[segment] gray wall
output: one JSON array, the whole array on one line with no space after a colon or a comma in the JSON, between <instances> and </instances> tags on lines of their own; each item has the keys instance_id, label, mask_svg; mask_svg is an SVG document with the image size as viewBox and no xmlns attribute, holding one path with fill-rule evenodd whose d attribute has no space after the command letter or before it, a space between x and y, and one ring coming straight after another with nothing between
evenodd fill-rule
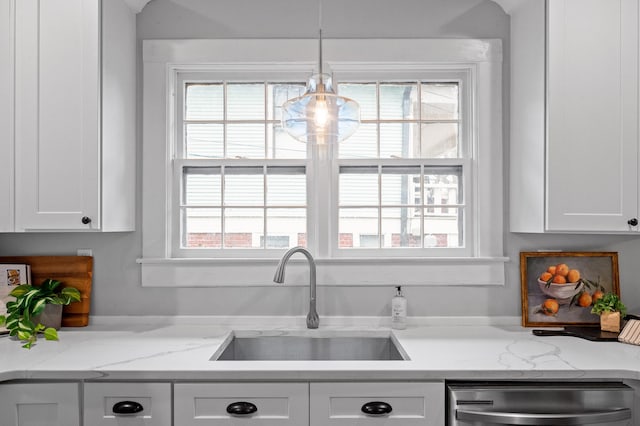
<instances>
[{"instance_id":1,"label":"gray wall","mask_svg":"<svg viewBox=\"0 0 640 426\"><path fill-rule=\"evenodd\" d=\"M95 259L95 267L92 315L301 315L306 312L307 289L303 288L265 287L261 288L161 289L140 287L140 270L134 260L141 255L141 231L132 233L110 234L0 234L0 255L22 255L75 254L77 248L92 248ZM505 52L504 89L505 193L508 194L509 122L509 16L490 0L323 0L323 32L326 37L394 38L409 37L448 37L501 38ZM548 235L513 234L506 232L504 237L505 255L512 259L507 265L506 285L502 287L406 288L410 316L520 316L519 252L541 249L619 251L621 285L623 299L631 311L640 311L640 288L635 277L640 275L640 238L624 236ZM316 38L318 25L316 0L152 0L137 17L139 52L142 38ZM402 284L401 276L387 287L355 288L320 288L318 294L320 315L388 315L393 284ZM505 194L505 229L508 230L508 199ZM141 205L137 205L137 229L140 229ZM141 187L139 166L137 190ZM141 77L141 60L138 73Z\"/></svg>"}]
</instances>

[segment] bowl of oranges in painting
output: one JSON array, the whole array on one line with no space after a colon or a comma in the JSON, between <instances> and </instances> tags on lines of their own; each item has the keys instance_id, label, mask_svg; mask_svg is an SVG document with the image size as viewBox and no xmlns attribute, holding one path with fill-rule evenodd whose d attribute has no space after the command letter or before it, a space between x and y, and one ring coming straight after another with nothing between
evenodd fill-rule
<instances>
[{"instance_id":1,"label":"bowl of oranges in painting","mask_svg":"<svg viewBox=\"0 0 640 426\"><path fill-rule=\"evenodd\" d=\"M538 284L542 292L547 295L556 299L559 305L569 304L576 295L582 292L585 286L585 282L580 275L580 271L576 269L571 269L567 264L561 263L561 264L549 266L547 270L538 277Z\"/></svg>"}]
</instances>

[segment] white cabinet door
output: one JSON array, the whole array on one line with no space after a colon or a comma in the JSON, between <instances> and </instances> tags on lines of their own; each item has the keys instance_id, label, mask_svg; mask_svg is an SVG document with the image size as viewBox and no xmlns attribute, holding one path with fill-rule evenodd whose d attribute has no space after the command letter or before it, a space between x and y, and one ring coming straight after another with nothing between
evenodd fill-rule
<instances>
[{"instance_id":1,"label":"white cabinet door","mask_svg":"<svg viewBox=\"0 0 640 426\"><path fill-rule=\"evenodd\" d=\"M630 231L629 220L638 217L638 22L638 0L552 0L547 2L548 12L548 47L547 92L548 134L546 158L547 164L547 215L546 226L549 231L578 231L613 232Z\"/></svg>"},{"instance_id":2,"label":"white cabinet door","mask_svg":"<svg viewBox=\"0 0 640 426\"><path fill-rule=\"evenodd\" d=\"M80 426L79 391L77 383L30 383L28 384L0 384L0 425L5 426Z\"/></svg>"},{"instance_id":3,"label":"white cabinet door","mask_svg":"<svg viewBox=\"0 0 640 426\"><path fill-rule=\"evenodd\" d=\"M196 426L200 425L215 426L229 426L233 425L256 426L304 426L309 424L309 385L304 383L178 383L174 385L174 424L182 426Z\"/></svg>"},{"instance_id":4,"label":"white cabinet door","mask_svg":"<svg viewBox=\"0 0 640 426\"><path fill-rule=\"evenodd\" d=\"M15 185L14 230L19 232L33 230L133 231L135 219L135 148L136 44L135 15L123 0L19 0L11 0L15 5L15 72L14 76L15 108ZM4 190L0 185L0 197ZM0 227L3 220L0 212Z\"/></svg>"},{"instance_id":5,"label":"white cabinet door","mask_svg":"<svg viewBox=\"0 0 640 426\"><path fill-rule=\"evenodd\" d=\"M0 164L0 232L8 232L13 230L13 188L14 184L13 173L14 169L13 164L13 71L14 66L13 49L14 36L13 29L13 16L15 4L15 0L0 0L0 157L2 164Z\"/></svg>"},{"instance_id":6,"label":"white cabinet door","mask_svg":"<svg viewBox=\"0 0 640 426\"><path fill-rule=\"evenodd\" d=\"M369 383L310 383L310 426L348 426L356 424L360 426L372 425L399 426L441 426L445 424L445 390L443 382L389 382Z\"/></svg>"},{"instance_id":7,"label":"white cabinet door","mask_svg":"<svg viewBox=\"0 0 640 426\"><path fill-rule=\"evenodd\" d=\"M60 229L85 229L100 226L100 144L100 0L18 0L16 4L15 26L16 30L15 65L16 207L16 230ZM83 223L83 217L90 218L91 222Z\"/></svg>"},{"instance_id":8,"label":"white cabinet door","mask_svg":"<svg viewBox=\"0 0 640 426\"><path fill-rule=\"evenodd\" d=\"M171 426L171 408L172 400L170 383L84 383L84 424L88 426Z\"/></svg>"}]
</instances>

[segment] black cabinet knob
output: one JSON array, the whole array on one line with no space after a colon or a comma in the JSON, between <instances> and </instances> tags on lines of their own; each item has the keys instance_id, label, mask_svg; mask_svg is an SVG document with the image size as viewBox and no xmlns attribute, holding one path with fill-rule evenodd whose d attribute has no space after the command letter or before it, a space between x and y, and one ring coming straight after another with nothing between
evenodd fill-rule
<instances>
[{"instance_id":1,"label":"black cabinet knob","mask_svg":"<svg viewBox=\"0 0 640 426\"><path fill-rule=\"evenodd\" d=\"M257 406L249 402L242 401L238 401L230 404L227 406L226 410L228 414L236 416L243 416L252 414L257 412Z\"/></svg>"},{"instance_id":2,"label":"black cabinet knob","mask_svg":"<svg viewBox=\"0 0 640 426\"><path fill-rule=\"evenodd\" d=\"M638 224L639 223L637 218L633 218L629 220L628 221L627 223L631 226L637 226Z\"/></svg>"},{"instance_id":3,"label":"black cabinet knob","mask_svg":"<svg viewBox=\"0 0 640 426\"><path fill-rule=\"evenodd\" d=\"M91 223L92 219L90 217L84 216L83 218L82 216L81 222L86 225L87 224Z\"/></svg>"},{"instance_id":4,"label":"black cabinet knob","mask_svg":"<svg viewBox=\"0 0 640 426\"><path fill-rule=\"evenodd\" d=\"M143 411L144 407L140 403L133 401L121 401L114 404L112 409L113 413L118 414L135 414Z\"/></svg>"},{"instance_id":5,"label":"black cabinet knob","mask_svg":"<svg viewBox=\"0 0 640 426\"><path fill-rule=\"evenodd\" d=\"M372 416L383 416L389 414L392 410L392 406L387 403L379 401L373 401L364 404L361 408L361 410L364 414Z\"/></svg>"}]
</instances>

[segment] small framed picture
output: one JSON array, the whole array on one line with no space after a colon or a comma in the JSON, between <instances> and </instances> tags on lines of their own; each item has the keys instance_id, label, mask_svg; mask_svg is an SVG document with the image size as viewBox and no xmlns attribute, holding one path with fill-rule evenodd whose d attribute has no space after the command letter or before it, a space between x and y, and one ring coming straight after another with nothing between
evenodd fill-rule
<instances>
[{"instance_id":1,"label":"small framed picture","mask_svg":"<svg viewBox=\"0 0 640 426\"><path fill-rule=\"evenodd\" d=\"M0 315L4 315L6 312L6 303L14 298L10 297L10 292L19 285L24 284L31 284L31 272L30 265L24 264L0 264Z\"/></svg>"},{"instance_id":2,"label":"small framed picture","mask_svg":"<svg viewBox=\"0 0 640 426\"><path fill-rule=\"evenodd\" d=\"M520 262L522 313L522 326L527 327L561 327L567 325L599 325L599 316L591 313L592 304L604 294L611 292L619 296L618 256L616 252L520 252Z\"/></svg>"},{"instance_id":3,"label":"small framed picture","mask_svg":"<svg viewBox=\"0 0 640 426\"><path fill-rule=\"evenodd\" d=\"M0 286L17 286L21 284L31 284L31 274L30 265L24 264L0 264Z\"/></svg>"}]
</instances>

